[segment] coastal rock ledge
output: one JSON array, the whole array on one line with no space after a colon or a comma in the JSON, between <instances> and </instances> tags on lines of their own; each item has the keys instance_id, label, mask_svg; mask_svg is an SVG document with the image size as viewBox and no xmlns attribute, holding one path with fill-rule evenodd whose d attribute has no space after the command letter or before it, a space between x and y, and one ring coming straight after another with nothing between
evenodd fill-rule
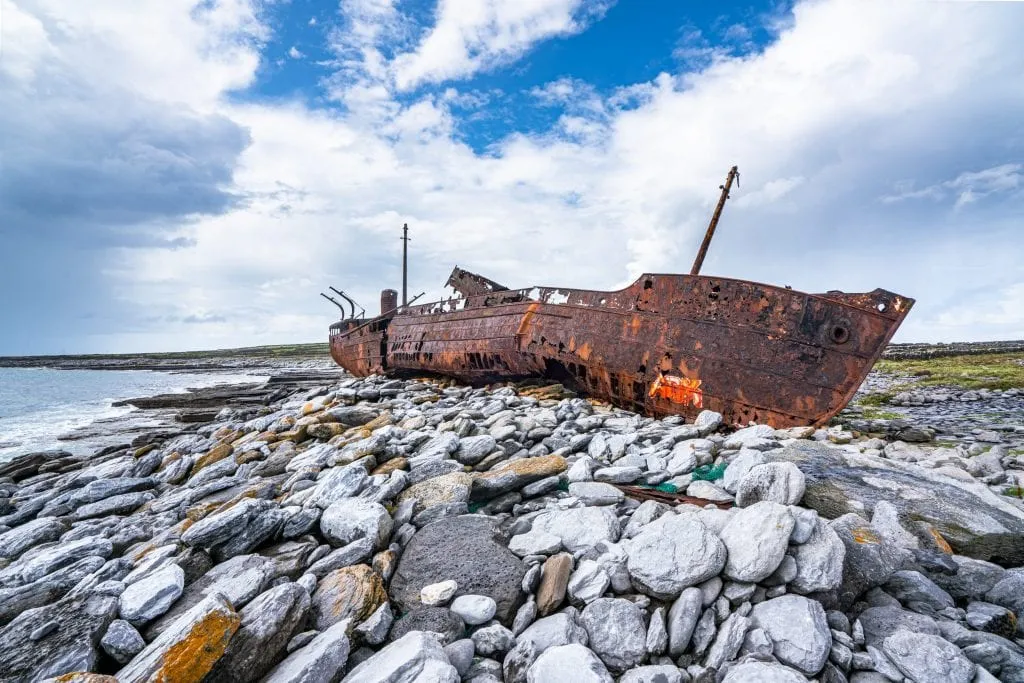
<instances>
[{"instance_id":1,"label":"coastal rock ledge","mask_svg":"<svg viewBox=\"0 0 1024 683\"><path fill-rule=\"evenodd\" d=\"M263 401L224 408L214 420L90 454L31 453L0 464L0 680L98 683L151 681L309 683L400 681L523 683L578 681L641 683L853 683L1024 680L1024 505L1006 484L1024 482L1023 460L1009 450L924 442L927 424L884 438L834 429L723 425L721 416L705 410L691 425L679 418L652 419L560 394L557 389L471 388L434 380L394 380L376 376L270 393Z\"/></svg>"}]
</instances>

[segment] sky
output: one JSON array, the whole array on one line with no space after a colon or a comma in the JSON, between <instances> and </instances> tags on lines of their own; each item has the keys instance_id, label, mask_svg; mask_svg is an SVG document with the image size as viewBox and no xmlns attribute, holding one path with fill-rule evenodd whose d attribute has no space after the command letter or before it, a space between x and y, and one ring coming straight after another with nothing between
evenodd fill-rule
<instances>
[{"instance_id":1,"label":"sky","mask_svg":"<svg viewBox=\"0 0 1024 683\"><path fill-rule=\"evenodd\" d=\"M537 285L615 290L646 273L688 273L729 167L741 171L701 272L818 292L887 289L917 300L894 341L1024 339L1024 2L937 0L815 0L699 3L674 0L351 0L0 0L0 355L163 351L322 341L338 312L318 294L332 285L351 294L370 313L377 313L381 288L401 288L401 226L409 224L409 291L431 301L451 294L442 285L455 264L516 288Z\"/></svg>"}]
</instances>

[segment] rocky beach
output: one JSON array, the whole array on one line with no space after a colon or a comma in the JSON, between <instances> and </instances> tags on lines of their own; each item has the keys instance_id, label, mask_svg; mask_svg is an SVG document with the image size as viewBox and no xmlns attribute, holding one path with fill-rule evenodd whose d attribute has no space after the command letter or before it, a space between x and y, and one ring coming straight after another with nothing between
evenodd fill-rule
<instances>
[{"instance_id":1,"label":"rocky beach","mask_svg":"<svg viewBox=\"0 0 1024 683\"><path fill-rule=\"evenodd\" d=\"M880 364L851 405L829 426L777 430L765 425L724 425L719 414L705 410L691 424L679 418L655 419L608 407L544 382L474 388L434 379L352 378L321 359L268 367L268 381L132 400L134 421L159 418L152 428L93 425L105 442L86 455L59 451L26 453L0 464L0 681L44 681L499 682L612 681L658 683L1024 681L1024 390L1015 386L1014 354L989 347L1009 367L1000 383L948 384L893 362Z\"/></svg>"}]
</instances>

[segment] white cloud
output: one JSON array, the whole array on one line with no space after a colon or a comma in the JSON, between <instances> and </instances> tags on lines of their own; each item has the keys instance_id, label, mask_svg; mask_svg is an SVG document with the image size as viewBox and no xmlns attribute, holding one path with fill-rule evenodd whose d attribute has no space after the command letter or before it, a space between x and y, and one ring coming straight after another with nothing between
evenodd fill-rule
<instances>
[{"instance_id":1,"label":"white cloud","mask_svg":"<svg viewBox=\"0 0 1024 683\"><path fill-rule=\"evenodd\" d=\"M436 83L455 78L461 78L517 58L539 41L580 32L593 20L600 17L610 4L607 0L439 0L436 11L435 24L425 34L413 50L397 56L393 63L394 81L399 90L410 90L424 83Z\"/></svg>"},{"instance_id":2,"label":"white cloud","mask_svg":"<svg viewBox=\"0 0 1024 683\"><path fill-rule=\"evenodd\" d=\"M962 172L954 179L931 185L915 191L913 181L901 181L895 184L895 193L882 196L883 203L894 203L910 199L930 199L938 201L952 196L956 197L955 208L963 207L989 195L1011 192L1024 188L1024 176L1021 172L1023 164L1004 164L975 172Z\"/></svg>"},{"instance_id":3,"label":"white cloud","mask_svg":"<svg viewBox=\"0 0 1024 683\"><path fill-rule=\"evenodd\" d=\"M296 46L292 46L288 51L288 55L291 59L296 60L300 59L304 57L304 55Z\"/></svg>"},{"instance_id":4,"label":"white cloud","mask_svg":"<svg viewBox=\"0 0 1024 683\"><path fill-rule=\"evenodd\" d=\"M762 54L722 58L698 72L661 74L649 83L627 84L605 100L580 80L556 82L537 91L569 106L554 130L535 135L511 134L482 156L461 142L455 108L471 102L453 88L399 103L392 90L393 73L402 87L463 76L520 54L538 40L564 34L583 6L575 2L486 3L476 14L456 18L453 3L441 3L436 26L417 42L390 0L344 0L345 29L331 37L340 72L329 88L345 112L293 103L236 103L224 94L254 80L265 30L242 2L214 5L211 19L155 2L124 15L102 1L97 15L54 0L43 9L3 0L6 26L17 8L19 39L0 66L0 96L42 85L49 70L74 73L80 85L58 102L64 130L81 130L108 92L137 93L167 112L211 113L221 123L198 126L205 148L243 129L252 143L235 157L230 185L210 171L210 187L229 186L245 203L163 220L166 237L194 245L177 249L117 247L103 251L101 267L117 296L106 303L111 328L78 350L122 350L220 346L322 339L334 312L317 294L330 283L352 293L372 313L381 288L400 282L400 225L412 227L410 286L435 296L455 263L513 286L544 284L608 289L623 285L642 272L687 272L729 165L738 164L742 174L705 263L705 273L790 285L805 291L890 289L918 299L900 339L969 339L1020 334L1016 307L989 306L982 325L962 314L965 294L984 287L1006 302L1019 295L1024 249L1019 240L1021 142L1018 121L1024 117L1024 48L1014 30L1021 16L1019 5L935 3L923 14L916 3L816 0L796 5L791 25ZM998 193L1006 202L885 202L877 197L912 192L920 185L959 199ZM24 94L16 131L45 139L41 102ZM169 147L158 138L168 129L191 130L175 119L151 120L146 159L162 159ZM136 131L146 119L109 107L100 109L116 131ZM137 39L152 14L169 27L155 47ZM381 46L391 39L415 46L391 64ZM112 55L119 55L112 69L99 68Z\"/></svg>"},{"instance_id":5,"label":"white cloud","mask_svg":"<svg viewBox=\"0 0 1024 683\"><path fill-rule=\"evenodd\" d=\"M308 26L316 26L317 24L317 18L315 17L311 17L308 22Z\"/></svg>"}]
</instances>

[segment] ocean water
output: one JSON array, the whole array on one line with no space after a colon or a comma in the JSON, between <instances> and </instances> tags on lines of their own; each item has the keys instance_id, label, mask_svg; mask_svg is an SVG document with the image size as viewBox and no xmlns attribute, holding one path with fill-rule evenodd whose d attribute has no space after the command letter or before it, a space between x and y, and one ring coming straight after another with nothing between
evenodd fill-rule
<instances>
[{"instance_id":1,"label":"ocean water","mask_svg":"<svg viewBox=\"0 0 1024 683\"><path fill-rule=\"evenodd\" d=\"M62 448L73 452L77 451L74 442L60 441L57 437L101 419L125 415L135 410L131 407L113 407L112 403L117 400L150 395L184 392L190 387L204 387L222 384L254 383L266 380L266 376L219 373L178 373L130 370L58 370L42 368L0 368L0 461L21 453Z\"/></svg>"}]
</instances>

